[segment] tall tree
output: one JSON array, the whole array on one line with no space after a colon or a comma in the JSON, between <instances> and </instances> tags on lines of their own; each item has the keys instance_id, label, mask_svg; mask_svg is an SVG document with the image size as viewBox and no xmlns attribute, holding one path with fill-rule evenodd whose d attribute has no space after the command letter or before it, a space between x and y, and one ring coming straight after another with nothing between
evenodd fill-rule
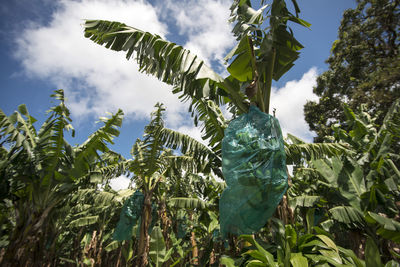
<instances>
[{"instance_id":1,"label":"tall tree","mask_svg":"<svg viewBox=\"0 0 400 267\"><path fill-rule=\"evenodd\" d=\"M333 43L330 56L327 61L329 69L318 77L314 93L320 97L318 102L310 101L304 106L305 118L310 128L318 134L317 140L321 140L326 135L331 135L332 131L330 126L336 123L345 121L345 117L342 103L347 103L349 107L355 110L364 102L367 106L368 112L372 115L378 114L376 123L381 124L393 101L400 96L400 0L357 0L358 6L354 9L349 9L344 12L339 32L339 38Z\"/></svg>"}]
</instances>

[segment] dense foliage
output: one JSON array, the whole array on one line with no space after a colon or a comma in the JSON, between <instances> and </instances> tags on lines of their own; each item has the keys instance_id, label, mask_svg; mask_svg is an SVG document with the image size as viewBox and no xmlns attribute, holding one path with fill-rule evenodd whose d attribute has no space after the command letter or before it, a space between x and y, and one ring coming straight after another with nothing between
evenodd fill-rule
<instances>
[{"instance_id":1,"label":"dense foliage","mask_svg":"<svg viewBox=\"0 0 400 267\"><path fill-rule=\"evenodd\" d=\"M311 130L315 131L318 136L317 140L323 140L324 136L332 134L331 125L345 121L345 115L342 103L347 103L352 109L356 109L362 104L366 105L366 110L370 115L378 114L376 123L381 124L386 113L395 99L400 98L400 2L396 0L358 0L356 9L345 10L338 34L338 39L333 43L330 56L327 61L329 69L318 77L314 93L320 97L317 102L310 101L304 106L305 118Z\"/></svg>"}]
</instances>

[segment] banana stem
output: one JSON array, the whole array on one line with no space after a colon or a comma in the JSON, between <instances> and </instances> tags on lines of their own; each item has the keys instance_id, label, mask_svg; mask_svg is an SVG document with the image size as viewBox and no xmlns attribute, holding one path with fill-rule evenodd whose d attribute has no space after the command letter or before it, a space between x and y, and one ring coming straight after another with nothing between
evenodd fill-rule
<instances>
[{"instance_id":1,"label":"banana stem","mask_svg":"<svg viewBox=\"0 0 400 267\"><path fill-rule=\"evenodd\" d=\"M264 100L265 110L264 112L268 114L269 112L269 108L271 91L273 75L274 68L276 55L276 50L273 46L272 51L272 56L266 75L266 81L264 89Z\"/></svg>"}]
</instances>

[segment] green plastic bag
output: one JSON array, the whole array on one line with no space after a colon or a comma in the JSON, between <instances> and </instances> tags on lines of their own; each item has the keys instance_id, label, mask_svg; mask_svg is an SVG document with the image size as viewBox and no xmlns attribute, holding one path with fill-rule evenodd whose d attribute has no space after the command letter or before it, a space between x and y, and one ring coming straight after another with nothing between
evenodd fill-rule
<instances>
[{"instance_id":1,"label":"green plastic bag","mask_svg":"<svg viewBox=\"0 0 400 267\"><path fill-rule=\"evenodd\" d=\"M251 106L249 112L231 121L225 133L222 143L222 171L228 186L223 192L219 202L220 216L220 227L222 235L226 237L228 233L238 235L255 233L261 229L274 212L288 186L287 181L286 161L283 138L278 120L274 117L260 111L256 106Z\"/></svg>"},{"instance_id":2,"label":"green plastic bag","mask_svg":"<svg viewBox=\"0 0 400 267\"><path fill-rule=\"evenodd\" d=\"M132 228L136 225L139 220L141 216L144 199L144 195L139 191L137 191L129 197L125 202L120 215L120 219L117 224L116 228L113 235L113 239L118 241L129 240L132 238Z\"/></svg>"}]
</instances>

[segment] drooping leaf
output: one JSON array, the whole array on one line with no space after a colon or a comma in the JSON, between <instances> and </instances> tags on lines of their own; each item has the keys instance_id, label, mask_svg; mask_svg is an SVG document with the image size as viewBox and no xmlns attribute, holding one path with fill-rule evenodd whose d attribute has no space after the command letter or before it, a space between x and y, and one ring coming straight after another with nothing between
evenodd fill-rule
<instances>
[{"instance_id":1,"label":"drooping leaf","mask_svg":"<svg viewBox=\"0 0 400 267\"><path fill-rule=\"evenodd\" d=\"M68 225L71 227L82 227L94 224L95 223L99 220L99 216L97 215L95 216L90 216L77 219L73 221Z\"/></svg>"},{"instance_id":2,"label":"drooping leaf","mask_svg":"<svg viewBox=\"0 0 400 267\"><path fill-rule=\"evenodd\" d=\"M173 92L181 94L183 99L200 99L206 97L220 105L222 100L217 90L223 90L229 95L231 100L239 107L243 108L242 99L238 93L225 84L223 79L194 54L180 46L162 39L160 36L145 32L118 22L113 22L101 20L87 20L84 25L85 29L85 37L89 38L93 41L110 49L117 51L126 51L126 56L129 60L133 55L136 59L140 70L156 77L160 80L173 86Z\"/></svg>"},{"instance_id":3,"label":"drooping leaf","mask_svg":"<svg viewBox=\"0 0 400 267\"><path fill-rule=\"evenodd\" d=\"M287 159L287 164L297 164L301 162L301 160L312 160L323 159L327 157L333 157L343 155L353 155L354 153L347 145L339 143L307 143L302 140L301 139L290 134L287 135L287 140L285 143L285 151Z\"/></svg>"},{"instance_id":4,"label":"drooping leaf","mask_svg":"<svg viewBox=\"0 0 400 267\"><path fill-rule=\"evenodd\" d=\"M315 235L320 239L330 248L334 250L338 253L339 252L337 247L336 245L328 236L324 235Z\"/></svg>"},{"instance_id":5,"label":"drooping leaf","mask_svg":"<svg viewBox=\"0 0 400 267\"><path fill-rule=\"evenodd\" d=\"M119 242L117 241L113 241L105 247L105 250L108 252L112 251L118 248L119 246Z\"/></svg>"},{"instance_id":6,"label":"drooping leaf","mask_svg":"<svg viewBox=\"0 0 400 267\"><path fill-rule=\"evenodd\" d=\"M355 266L360 267L365 267L365 262L357 257L354 252L350 249L346 249L339 246L338 245L339 252L350 258L353 262Z\"/></svg>"},{"instance_id":7,"label":"drooping leaf","mask_svg":"<svg viewBox=\"0 0 400 267\"><path fill-rule=\"evenodd\" d=\"M322 160L324 159L316 160L312 161L313 165L316 169L322 176L325 180L333 186L336 187L338 186L338 178L341 171L343 167L343 163L342 162L339 158L335 157L332 157L334 158Z\"/></svg>"},{"instance_id":8,"label":"drooping leaf","mask_svg":"<svg viewBox=\"0 0 400 267\"><path fill-rule=\"evenodd\" d=\"M393 241L397 243L400 243L400 223L390 218L387 218L379 215L375 213L368 211L365 217L365 218L367 222L372 223L380 225L379 226L377 233L386 239L392 240Z\"/></svg>"},{"instance_id":9,"label":"drooping leaf","mask_svg":"<svg viewBox=\"0 0 400 267\"><path fill-rule=\"evenodd\" d=\"M171 198L169 201L170 204L174 207L186 209L204 209L210 206L211 205L202 200L197 198L188 198L180 197L178 198Z\"/></svg>"},{"instance_id":10,"label":"drooping leaf","mask_svg":"<svg viewBox=\"0 0 400 267\"><path fill-rule=\"evenodd\" d=\"M301 195L303 196L298 196L290 199L290 206L295 208L298 207L312 207L317 203L318 203L321 198L321 196L317 196Z\"/></svg>"},{"instance_id":11,"label":"drooping leaf","mask_svg":"<svg viewBox=\"0 0 400 267\"><path fill-rule=\"evenodd\" d=\"M358 210L352 207L348 206L340 206L332 208L328 212L331 213L333 219L337 221L345 224L354 225L364 225L365 223L363 216L363 214Z\"/></svg>"}]
</instances>

